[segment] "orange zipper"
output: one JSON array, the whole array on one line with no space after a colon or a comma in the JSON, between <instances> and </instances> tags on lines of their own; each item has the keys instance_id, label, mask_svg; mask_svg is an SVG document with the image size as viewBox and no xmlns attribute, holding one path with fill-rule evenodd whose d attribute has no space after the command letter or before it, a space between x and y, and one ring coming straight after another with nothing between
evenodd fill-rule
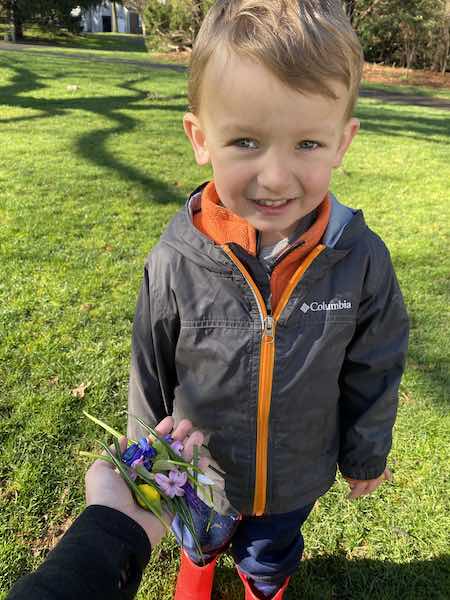
<instances>
[{"instance_id":1,"label":"orange zipper","mask_svg":"<svg viewBox=\"0 0 450 600\"><path fill-rule=\"evenodd\" d=\"M290 280L279 301L273 317L267 314L265 303L260 292L246 268L227 245L223 245L222 248L243 275L250 287L256 299L262 324L262 332L259 375L257 424L256 457L255 492L253 506L253 513L257 516L264 514L266 503L267 483L268 450L269 424L275 351L275 333L276 325L293 291L303 275L315 258L325 249L324 245L318 244L307 256Z\"/></svg>"}]
</instances>

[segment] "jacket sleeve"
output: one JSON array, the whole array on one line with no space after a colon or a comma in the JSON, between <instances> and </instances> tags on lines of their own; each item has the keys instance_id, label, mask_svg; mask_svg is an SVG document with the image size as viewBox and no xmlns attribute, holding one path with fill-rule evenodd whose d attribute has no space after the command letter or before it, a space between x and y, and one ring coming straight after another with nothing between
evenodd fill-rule
<instances>
[{"instance_id":1,"label":"jacket sleeve","mask_svg":"<svg viewBox=\"0 0 450 600\"><path fill-rule=\"evenodd\" d=\"M128 403L128 436L132 439L138 439L144 432L134 416L137 416L152 426L168 415L172 415L174 392L177 381L175 363L175 352L179 331L179 318L175 300L170 290L170 285L165 283L168 276L163 267L150 260L146 265L137 304L133 326Z\"/></svg>"},{"instance_id":2,"label":"jacket sleeve","mask_svg":"<svg viewBox=\"0 0 450 600\"><path fill-rule=\"evenodd\" d=\"M31 599L48 600L77 600L81 599L102 600L131 600L135 595L141 580L143 570L149 561L151 548L147 535L140 525L121 512L107 507L94 505L87 508L78 518L43 563L35 572L21 578L10 591L7 600L27 600Z\"/></svg>"},{"instance_id":3,"label":"jacket sleeve","mask_svg":"<svg viewBox=\"0 0 450 600\"><path fill-rule=\"evenodd\" d=\"M340 378L340 427L341 431L339 467L344 476L361 480L374 479L383 473L392 443L392 431L396 416L398 401L398 390L404 369L408 341L409 323L402 297L388 252L383 243L383 256L377 255L377 268L369 267L366 277L363 296L359 307L357 325L354 337L348 347Z\"/></svg>"}]
</instances>

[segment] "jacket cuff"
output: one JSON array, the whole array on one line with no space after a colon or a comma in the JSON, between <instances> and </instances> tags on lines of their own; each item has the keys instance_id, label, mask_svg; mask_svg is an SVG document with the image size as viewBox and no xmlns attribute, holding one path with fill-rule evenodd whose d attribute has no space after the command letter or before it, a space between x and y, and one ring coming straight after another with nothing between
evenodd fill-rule
<instances>
[{"instance_id":1,"label":"jacket cuff","mask_svg":"<svg viewBox=\"0 0 450 600\"><path fill-rule=\"evenodd\" d=\"M386 467L387 461L388 460L384 459L377 462L373 462L370 466L352 465L343 462L338 464L341 474L345 477L357 480L365 481L373 479L376 479L382 475Z\"/></svg>"},{"instance_id":2,"label":"jacket cuff","mask_svg":"<svg viewBox=\"0 0 450 600\"><path fill-rule=\"evenodd\" d=\"M16 600L33 597L43 600L78 600L82 598L96 598L100 600L131 600L136 594L142 575L142 571L150 557L151 548L149 540L143 528L136 522L118 510L98 505L92 505L83 511L49 555L38 570L20 579L10 593L7 600Z\"/></svg>"}]
</instances>

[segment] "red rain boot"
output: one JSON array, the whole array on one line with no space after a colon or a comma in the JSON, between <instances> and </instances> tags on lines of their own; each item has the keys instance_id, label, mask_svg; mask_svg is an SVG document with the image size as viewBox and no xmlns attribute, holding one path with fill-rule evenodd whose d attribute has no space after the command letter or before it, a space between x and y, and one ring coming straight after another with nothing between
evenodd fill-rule
<instances>
[{"instance_id":1,"label":"red rain boot","mask_svg":"<svg viewBox=\"0 0 450 600\"><path fill-rule=\"evenodd\" d=\"M237 569L239 576L244 584L245 592L245 600L260 600L263 596L257 596L255 592L252 588L248 579L239 569ZM272 600L282 600L287 587L289 583L289 576L285 581L282 586L272 598Z\"/></svg>"},{"instance_id":2,"label":"red rain boot","mask_svg":"<svg viewBox=\"0 0 450 600\"><path fill-rule=\"evenodd\" d=\"M192 562L183 549L182 551L180 565L175 593L174 600L210 600L214 577L214 573L216 565L217 557L207 564L203 566L199 566Z\"/></svg>"}]
</instances>

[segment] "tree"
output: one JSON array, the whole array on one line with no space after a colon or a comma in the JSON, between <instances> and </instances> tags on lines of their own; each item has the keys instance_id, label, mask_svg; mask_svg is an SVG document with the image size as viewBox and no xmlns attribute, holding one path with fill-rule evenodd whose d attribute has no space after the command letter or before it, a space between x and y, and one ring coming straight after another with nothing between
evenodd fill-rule
<instances>
[{"instance_id":1,"label":"tree","mask_svg":"<svg viewBox=\"0 0 450 600\"><path fill-rule=\"evenodd\" d=\"M445 34L443 22L443 17L447 0L358 0L354 3L353 16L353 23L362 41L367 60L410 67L431 67L436 53L436 42L438 38L442 40L441 51L445 54Z\"/></svg>"},{"instance_id":2,"label":"tree","mask_svg":"<svg viewBox=\"0 0 450 600\"><path fill-rule=\"evenodd\" d=\"M146 35L146 31L144 15L145 10L147 7L149 0L123 0L123 5L127 8L135 11L139 16L142 28L142 32L145 38Z\"/></svg>"},{"instance_id":3,"label":"tree","mask_svg":"<svg viewBox=\"0 0 450 600\"><path fill-rule=\"evenodd\" d=\"M447 0L445 4L438 28L438 32L436 46L432 68L436 71L441 71L443 75L446 72L448 64L450 51L450 0Z\"/></svg>"},{"instance_id":4,"label":"tree","mask_svg":"<svg viewBox=\"0 0 450 600\"><path fill-rule=\"evenodd\" d=\"M118 23L117 6L115 1L114 0L110 2L111 6L111 30L114 34L118 32Z\"/></svg>"},{"instance_id":5,"label":"tree","mask_svg":"<svg viewBox=\"0 0 450 600\"><path fill-rule=\"evenodd\" d=\"M356 0L343 0L343 3L344 9L351 22L353 23L353 19L355 11L356 5Z\"/></svg>"},{"instance_id":6,"label":"tree","mask_svg":"<svg viewBox=\"0 0 450 600\"><path fill-rule=\"evenodd\" d=\"M71 14L72 10L78 7L83 8L88 8L98 4L100 0L0 0L0 12L6 15L12 27L14 39L19 40L23 38L23 28L25 23L30 22L35 22L44 27L70 27L74 20Z\"/></svg>"},{"instance_id":7,"label":"tree","mask_svg":"<svg viewBox=\"0 0 450 600\"><path fill-rule=\"evenodd\" d=\"M192 27L194 40L197 35L205 15L205 7L202 0L192 0Z\"/></svg>"}]
</instances>

